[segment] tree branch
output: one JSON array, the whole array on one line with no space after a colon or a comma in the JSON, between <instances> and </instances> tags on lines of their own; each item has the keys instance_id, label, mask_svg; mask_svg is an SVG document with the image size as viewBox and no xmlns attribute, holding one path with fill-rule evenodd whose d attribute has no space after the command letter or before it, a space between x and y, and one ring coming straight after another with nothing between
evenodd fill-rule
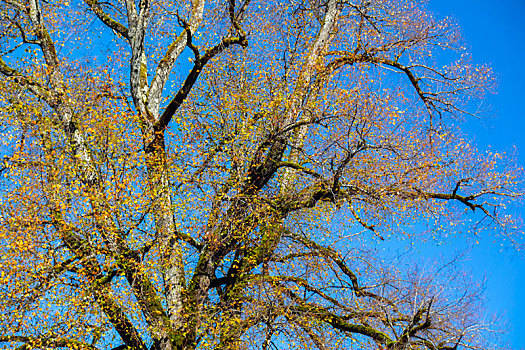
<instances>
[{"instance_id":1,"label":"tree branch","mask_svg":"<svg viewBox=\"0 0 525 350\"><path fill-rule=\"evenodd\" d=\"M15 69L6 64L4 60L0 56L0 73L7 77L11 77L18 85L22 87L27 86L29 91L46 102L51 105L53 104L56 97L54 96L53 92L48 89L41 84L32 80L21 73Z\"/></svg>"},{"instance_id":2,"label":"tree branch","mask_svg":"<svg viewBox=\"0 0 525 350\"><path fill-rule=\"evenodd\" d=\"M155 131L158 132L164 130L170 122L173 116L187 97L191 89L197 80L202 71L203 68L210 59L221 53L227 48L232 45L239 45L245 48L248 44L246 37L231 37L229 38L225 38L218 44L207 50L200 60L196 60L194 66L190 72L182 86L174 97L170 102L154 127Z\"/></svg>"},{"instance_id":3,"label":"tree branch","mask_svg":"<svg viewBox=\"0 0 525 350\"><path fill-rule=\"evenodd\" d=\"M188 42L191 43L191 37L197 30L202 22L204 10L205 0L192 1L192 13L189 21L185 23L183 32L171 43L157 66L148 94L148 107L152 114L156 116L160 106L162 93L170 73L173 68L176 61L186 46Z\"/></svg>"},{"instance_id":4,"label":"tree branch","mask_svg":"<svg viewBox=\"0 0 525 350\"><path fill-rule=\"evenodd\" d=\"M123 25L112 18L103 10L101 5L98 0L84 0L85 2L90 8L105 25L112 29L119 34L128 41L130 40L128 28Z\"/></svg>"}]
</instances>

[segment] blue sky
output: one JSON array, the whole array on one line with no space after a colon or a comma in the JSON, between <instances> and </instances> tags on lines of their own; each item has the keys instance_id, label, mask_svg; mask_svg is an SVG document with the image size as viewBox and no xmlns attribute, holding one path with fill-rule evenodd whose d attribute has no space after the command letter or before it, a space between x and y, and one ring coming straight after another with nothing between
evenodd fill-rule
<instances>
[{"instance_id":1,"label":"blue sky","mask_svg":"<svg viewBox=\"0 0 525 350\"><path fill-rule=\"evenodd\" d=\"M463 125L463 129L473 139L480 149L490 149L513 153L515 147L518 153L518 163L525 166L525 77L525 1L521 0L462 0L458 1L444 0L430 0L427 7L439 17L451 16L458 22L463 36L469 48L475 63L487 63L492 66L498 78L497 94L488 97L487 101L492 107L494 117L480 121L470 119ZM466 264L477 279L487 278L486 295L489 311L503 313L511 325L510 342L514 349L525 349L525 272L525 254L503 247L489 238L485 238L480 244L474 247ZM521 208L515 213L522 216L524 205L522 200Z\"/></svg>"}]
</instances>

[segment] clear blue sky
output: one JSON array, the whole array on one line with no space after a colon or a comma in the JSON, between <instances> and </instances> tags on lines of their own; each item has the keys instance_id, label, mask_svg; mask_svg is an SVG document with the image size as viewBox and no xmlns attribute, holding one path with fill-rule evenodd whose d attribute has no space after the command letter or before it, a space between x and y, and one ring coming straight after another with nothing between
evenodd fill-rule
<instances>
[{"instance_id":1,"label":"clear blue sky","mask_svg":"<svg viewBox=\"0 0 525 350\"><path fill-rule=\"evenodd\" d=\"M427 7L439 17L452 16L460 25L462 34L470 49L475 63L489 63L497 74L499 82L496 95L489 96L487 100L493 109L495 118L482 121L468 120L463 129L473 138L480 149L490 148L497 150L512 152L515 146L518 152L518 163L525 166L525 39L525 0L461 0L457 1L447 0L430 0ZM467 264L477 278L487 277L487 287L486 294L489 311L505 314L511 326L510 342L514 349L525 349L525 282L525 252L517 253L509 248L501 251L502 247L491 239L485 238L480 245L474 247ZM523 202L516 214L521 216L525 207Z\"/></svg>"}]
</instances>

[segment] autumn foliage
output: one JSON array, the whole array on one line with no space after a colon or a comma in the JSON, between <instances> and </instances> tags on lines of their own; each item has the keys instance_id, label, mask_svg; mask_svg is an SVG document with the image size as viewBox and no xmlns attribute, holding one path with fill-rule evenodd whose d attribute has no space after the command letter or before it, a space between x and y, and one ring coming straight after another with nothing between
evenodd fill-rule
<instances>
[{"instance_id":1,"label":"autumn foliage","mask_svg":"<svg viewBox=\"0 0 525 350\"><path fill-rule=\"evenodd\" d=\"M417 263L382 255L373 248L377 242L411 235L415 242L454 232L472 236L488 231L518 245L520 228L504 207L521 195L521 173L504 154L480 152L460 135L458 124L478 113L478 101L494 87L490 68L471 65L453 22L434 18L418 0L184 0L81 0L0 0L0 124L2 139L0 234L0 348L11 349L316 349L495 349L491 320L482 316L480 290L452 264L422 269Z\"/></svg>"}]
</instances>

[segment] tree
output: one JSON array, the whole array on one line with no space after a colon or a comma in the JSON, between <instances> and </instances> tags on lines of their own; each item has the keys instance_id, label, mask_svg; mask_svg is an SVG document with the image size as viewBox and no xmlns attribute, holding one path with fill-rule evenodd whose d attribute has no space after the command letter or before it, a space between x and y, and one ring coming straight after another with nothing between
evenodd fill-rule
<instances>
[{"instance_id":1,"label":"tree","mask_svg":"<svg viewBox=\"0 0 525 350\"><path fill-rule=\"evenodd\" d=\"M521 173L503 155L479 152L461 137L456 124L475 107L475 101L493 88L490 68L470 65L453 22L435 20L418 0L277 0L107 1L1 0L0 82L4 162L0 238L2 243L0 343L6 347L88 349L163 349L334 348L427 349L491 348L486 337L491 325L479 320L479 289L452 268L421 269L400 261L388 260L372 249L374 242L418 231L414 224L423 221L435 232L449 232L451 223L477 234L489 227L514 240L519 229L505 210L505 204L520 196ZM457 62L440 68L444 50L461 54Z\"/></svg>"}]
</instances>

